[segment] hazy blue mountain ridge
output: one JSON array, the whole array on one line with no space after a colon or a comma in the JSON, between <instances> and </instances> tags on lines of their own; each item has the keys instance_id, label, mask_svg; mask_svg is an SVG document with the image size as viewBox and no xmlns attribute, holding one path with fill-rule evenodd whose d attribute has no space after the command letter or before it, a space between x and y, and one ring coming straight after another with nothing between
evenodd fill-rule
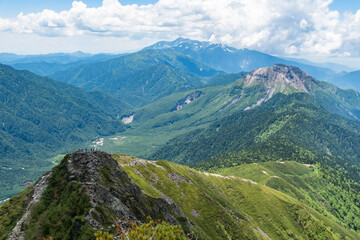
<instances>
[{"instance_id":1,"label":"hazy blue mountain ridge","mask_svg":"<svg viewBox=\"0 0 360 240\"><path fill-rule=\"evenodd\" d=\"M134 106L142 106L160 98L175 92L179 92L195 88L204 84L202 78L208 78L217 74L218 71L204 64L184 55L172 50L145 50L139 52L102 62L77 68L73 70L55 74L51 77L57 80L69 83L87 90L97 90L105 92L118 97L120 99Z\"/></svg>"},{"instance_id":2,"label":"hazy blue mountain ridge","mask_svg":"<svg viewBox=\"0 0 360 240\"><path fill-rule=\"evenodd\" d=\"M235 73L243 71L247 71L248 72L258 68L266 67L281 63L281 64L292 65L300 68L314 77L322 80L326 80L336 73L332 70L324 67L315 66L311 64L306 64L292 60L284 59L264 53L253 50L245 49L238 49L221 44L214 44L210 42L205 42L187 39L185 38L179 38L173 41L162 41L146 48L147 49L171 49L192 57L209 65L219 70L230 73Z\"/></svg>"}]
</instances>

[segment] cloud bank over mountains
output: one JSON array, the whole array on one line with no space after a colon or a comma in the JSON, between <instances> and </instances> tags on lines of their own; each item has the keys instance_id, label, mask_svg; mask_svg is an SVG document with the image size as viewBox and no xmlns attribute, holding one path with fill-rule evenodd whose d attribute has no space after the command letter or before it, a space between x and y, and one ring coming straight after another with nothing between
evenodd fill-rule
<instances>
[{"instance_id":1,"label":"cloud bank over mountains","mask_svg":"<svg viewBox=\"0 0 360 240\"><path fill-rule=\"evenodd\" d=\"M50 10L25 15L21 13L14 19L8 19L0 18L0 31L17 34L30 34L48 37L79 36L124 37L137 41L143 39L170 40L179 36L221 43L240 48L248 48L280 55L299 55L314 54L327 56L348 57L360 57L360 10L353 14L349 12L341 14L337 11L330 10L331 0L220 0L160 0L155 4L142 6L134 5L122 5L116 0L103 0L102 6L98 8L90 8L80 1L74 1L71 9L67 11L57 12Z\"/></svg>"}]
</instances>

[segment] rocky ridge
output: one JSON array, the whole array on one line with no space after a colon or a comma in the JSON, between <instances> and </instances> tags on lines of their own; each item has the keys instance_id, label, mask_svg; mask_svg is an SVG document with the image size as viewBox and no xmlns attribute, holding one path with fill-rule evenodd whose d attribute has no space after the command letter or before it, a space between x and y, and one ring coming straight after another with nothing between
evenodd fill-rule
<instances>
[{"instance_id":1,"label":"rocky ridge","mask_svg":"<svg viewBox=\"0 0 360 240\"><path fill-rule=\"evenodd\" d=\"M31 239L36 235L32 232L28 234L27 230L31 231L42 227L44 223L51 224L52 220L45 218L53 212L54 205L65 205L68 188L72 192L77 191L78 196L79 201L87 200L83 203L78 205L83 209L76 209L77 213L84 212L80 216L73 218L70 223L63 224L72 224L73 233L63 239L76 239L83 235L83 226L91 226L92 229L108 230L114 228L115 219L120 219L116 222L120 225L121 229L127 229L129 226L129 222L135 222L139 224L146 222L148 216L154 219L160 219L174 225L181 225L185 232L190 232L190 223L178 206L174 203L170 204L164 198L153 198L146 195L139 188L120 167L117 161L113 159L111 155L107 153L99 151L91 151L87 152L76 152L65 156L60 165L56 167L48 174L37 182L32 188L32 196L26 207L26 212L9 235L10 239ZM51 231L59 232L58 226L52 225ZM76 220L80 217L81 221Z\"/></svg>"},{"instance_id":2,"label":"rocky ridge","mask_svg":"<svg viewBox=\"0 0 360 240\"><path fill-rule=\"evenodd\" d=\"M297 91L301 92L310 93L311 89L309 87L309 83L314 80L310 75L300 70L299 68L291 66L287 66L282 64L277 64L271 67L260 68L253 71L245 77L244 87L248 87L253 84L258 83L262 83L266 88L270 88L277 92L284 92L285 89L290 87Z\"/></svg>"},{"instance_id":3,"label":"rocky ridge","mask_svg":"<svg viewBox=\"0 0 360 240\"><path fill-rule=\"evenodd\" d=\"M146 221L146 217L150 216L155 219L163 219L172 224L180 224L179 222L187 223L183 227L189 227L181 210L174 205L169 205L162 199L153 199L143 194L138 186L134 184L125 172L121 169L116 161L112 158L110 154L104 152L96 151L95 152L79 153L75 153L69 156L66 167L70 174L69 178L73 181L77 179L78 183L86 186L92 207L89 214L86 218L94 228L102 228L101 220L102 216L96 211L96 206L101 206L107 208L119 218L126 218L139 223Z\"/></svg>"}]
</instances>

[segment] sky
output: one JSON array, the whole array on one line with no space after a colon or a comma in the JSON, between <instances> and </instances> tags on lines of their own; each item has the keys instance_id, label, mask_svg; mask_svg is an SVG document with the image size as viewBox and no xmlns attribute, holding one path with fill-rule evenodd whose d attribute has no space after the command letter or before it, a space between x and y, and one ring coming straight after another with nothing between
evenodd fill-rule
<instances>
[{"instance_id":1,"label":"sky","mask_svg":"<svg viewBox=\"0 0 360 240\"><path fill-rule=\"evenodd\" d=\"M0 0L0 52L11 52L21 54L34 54L56 52L71 52L80 51L92 53L106 52L111 53L132 52L161 40L173 40L180 37L225 44L237 48L248 48L279 56L300 57L312 60L343 62L349 65L360 66L360 0L215 0L85 0L81 1L61 0Z\"/></svg>"}]
</instances>

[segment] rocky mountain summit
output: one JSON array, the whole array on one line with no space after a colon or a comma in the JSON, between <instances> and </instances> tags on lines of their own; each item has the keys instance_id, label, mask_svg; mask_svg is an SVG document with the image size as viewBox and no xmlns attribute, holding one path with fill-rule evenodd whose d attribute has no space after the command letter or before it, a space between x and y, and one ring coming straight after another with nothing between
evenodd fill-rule
<instances>
[{"instance_id":1,"label":"rocky mountain summit","mask_svg":"<svg viewBox=\"0 0 360 240\"><path fill-rule=\"evenodd\" d=\"M105 218L110 216L102 216L100 212L96 211L96 207L100 206L112 212L118 217L122 217L127 218L135 222L141 222L146 221L146 217L150 216L155 219L163 219L170 223L174 224L185 223L184 227L189 223L185 221L185 217L177 207L170 205L163 199L153 199L143 194L138 186L134 184L125 172L121 170L117 162L107 153L99 151L78 153L71 154L67 159L66 167L70 181L82 185L86 188L86 192L89 197L92 208L90 209L89 214L86 218L91 225L95 228L102 228Z\"/></svg>"},{"instance_id":2,"label":"rocky mountain summit","mask_svg":"<svg viewBox=\"0 0 360 240\"><path fill-rule=\"evenodd\" d=\"M178 206L174 203L169 203L162 198L153 198L143 194L141 190L119 166L118 162L109 154L99 151L90 151L88 152L76 152L65 156L61 164L48 173L33 186L27 194L26 200L23 204L22 218L17 222L16 226L9 235L10 239L35 239L40 236L52 236L56 239L81 239L87 236L91 239L94 231L99 229L104 230L112 229L116 218L122 229L128 229L129 222L144 223L149 215L152 219L161 219L171 224L180 225L186 231L190 229L190 224Z\"/></svg>"},{"instance_id":3,"label":"rocky mountain summit","mask_svg":"<svg viewBox=\"0 0 360 240\"><path fill-rule=\"evenodd\" d=\"M267 88L271 88L275 92L283 92L287 89L291 88L295 91L303 92L308 93L311 91L309 86L310 82L314 80L310 75L302 71L298 67L289 66L281 64L277 64L271 67L260 68L255 70L246 76L245 79L244 86L247 87L253 84L258 83L264 84Z\"/></svg>"},{"instance_id":4,"label":"rocky mountain summit","mask_svg":"<svg viewBox=\"0 0 360 240\"><path fill-rule=\"evenodd\" d=\"M343 90L333 85L316 79L307 73L296 67L282 64L276 64L271 67L260 68L253 71L244 77L243 87L248 90L245 92L257 92L258 96L257 102L244 109L247 110L256 107L272 98L277 93L283 93L287 95L293 93L302 92L310 95L316 99L323 108L332 113L356 120L359 120L359 104L360 96L356 91L350 90Z\"/></svg>"}]
</instances>

